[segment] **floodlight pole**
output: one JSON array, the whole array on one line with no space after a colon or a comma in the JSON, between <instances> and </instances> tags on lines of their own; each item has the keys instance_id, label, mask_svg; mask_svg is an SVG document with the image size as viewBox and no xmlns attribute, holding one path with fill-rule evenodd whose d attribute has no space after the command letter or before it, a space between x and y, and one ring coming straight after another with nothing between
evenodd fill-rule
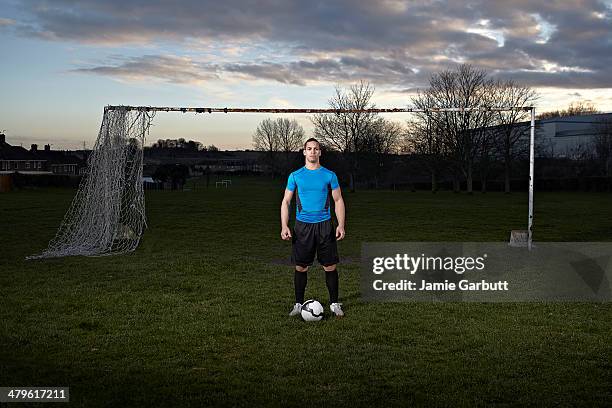
<instances>
[{"instance_id":1,"label":"floodlight pole","mask_svg":"<svg viewBox=\"0 0 612 408\"><path fill-rule=\"evenodd\" d=\"M529 172L529 204L528 227L528 250L531 250L532 246L532 238L533 230L532 232L533 220L533 209L534 187L534 156L535 134L535 107L531 107L530 116L531 116L530 127L530 136L529 153L530 157Z\"/></svg>"}]
</instances>

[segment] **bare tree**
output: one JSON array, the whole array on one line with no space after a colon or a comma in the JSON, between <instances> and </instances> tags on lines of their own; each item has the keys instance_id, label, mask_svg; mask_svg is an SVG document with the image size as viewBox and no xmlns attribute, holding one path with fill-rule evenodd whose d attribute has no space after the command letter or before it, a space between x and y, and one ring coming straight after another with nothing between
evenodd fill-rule
<instances>
[{"instance_id":1,"label":"bare tree","mask_svg":"<svg viewBox=\"0 0 612 408\"><path fill-rule=\"evenodd\" d=\"M431 190L433 194L438 191L438 177L443 167L446 152L441 129L436 125L440 125L438 121L431 121L431 112L419 112L414 114L414 120L409 121L404 140L404 151L415 153L420 157L430 173L431 179ZM420 97L413 100L415 107L421 109L426 109L432 106L429 95L421 94Z\"/></svg>"},{"instance_id":2,"label":"bare tree","mask_svg":"<svg viewBox=\"0 0 612 408\"><path fill-rule=\"evenodd\" d=\"M374 176L376 188L378 188L379 182L385 172L389 167L391 155L398 152L400 141L405 132L403 127L399 123L387 120L381 117L378 117L372 121L365 134L362 144L362 152L366 153L360 160L373 162L374 166Z\"/></svg>"},{"instance_id":3,"label":"bare tree","mask_svg":"<svg viewBox=\"0 0 612 408\"><path fill-rule=\"evenodd\" d=\"M279 150L283 152L293 152L298 150L302 147L305 134L303 127L294 119L290 120L286 118L280 118L275 121L276 126L276 130L278 137Z\"/></svg>"},{"instance_id":4,"label":"bare tree","mask_svg":"<svg viewBox=\"0 0 612 408\"><path fill-rule=\"evenodd\" d=\"M277 169L277 164L275 160L275 155L279 150L280 144L277 132L275 121L270 118L267 118L260 122L253 136L253 144L256 150L265 152L263 159L270 166L272 174L271 175L274 179Z\"/></svg>"},{"instance_id":5,"label":"bare tree","mask_svg":"<svg viewBox=\"0 0 612 408\"><path fill-rule=\"evenodd\" d=\"M268 118L262 121L258 126L253 137L253 143L256 150L261 151L267 152L271 154L278 151L280 146L279 139L277 135L276 126L275 122L272 119Z\"/></svg>"},{"instance_id":6,"label":"bare tree","mask_svg":"<svg viewBox=\"0 0 612 408\"><path fill-rule=\"evenodd\" d=\"M253 136L253 143L256 150L266 152L266 159L274 171L279 171L286 173L291 161L291 153L301 149L305 133L303 128L295 119L279 118L275 120L268 118L260 122ZM277 154L282 152L282 157Z\"/></svg>"},{"instance_id":7,"label":"bare tree","mask_svg":"<svg viewBox=\"0 0 612 408\"><path fill-rule=\"evenodd\" d=\"M502 111L496 112L495 122L497 123L496 129L498 132L496 140L496 147L503 159L504 165L504 193L510 193L510 183L512 163L516 157L523 154L525 149L522 150L519 142L529 129L529 124L520 122L525 122L529 117L529 112L521 110L513 110L511 111ZM521 107L532 106L538 101L538 95L536 91L529 87L520 85L511 80L499 81L494 84L497 106L514 106Z\"/></svg>"},{"instance_id":8,"label":"bare tree","mask_svg":"<svg viewBox=\"0 0 612 408\"><path fill-rule=\"evenodd\" d=\"M338 112L334 114L316 114L311 119L315 129L314 133L316 138L329 148L341 152L343 158L348 165L349 169L351 191L355 191L355 180L358 163L356 154L364 148L365 136L377 115L369 112ZM332 109L341 110L369 109L376 107L370 102L375 89L367 82L362 81L353 85L346 90L336 86L334 95L329 101L329 105Z\"/></svg>"},{"instance_id":9,"label":"bare tree","mask_svg":"<svg viewBox=\"0 0 612 408\"><path fill-rule=\"evenodd\" d=\"M280 118L275 121L277 137L279 144L279 149L282 153L282 159L279 164L284 174L287 175L291 165L292 159L292 152L297 151L303 147L303 142L305 137L305 133L303 128L295 119L291 120L284 118Z\"/></svg>"},{"instance_id":10,"label":"bare tree","mask_svg":"<svg viewBox=\"0 0 612 408\"><path fill-rule=\"evenodd\" d=\"M579 101L577 102L573 102L569 105L567 109L544 112L538 115L538 119L542 120L546 119L550 119L558 117L563 117L579 115L585 115L601 113L594 104L588 101Z\"/></svg>"},{"instance_id":11,"label":"bare tree","mask_svg":"<svg viewBox=\"0 0 612 408\"><path fill-rule=\"evenodd\" d=\"M403 128L399 123L387 120L381 117L378 117L372 121L365 134L362 144L363 150L371 153L382 154L390 154L396 152L399 146L399 142L404 130Z\"/></svg>"},{"instance_id":12,"label":"bare tree","mask_svg":"<svg viewBox=\"0 0 612 408\"><path fill-rule=\"evenodd\" d=\"M440 136L445 149L449 154L449 158L458 170L463 173L467 183L467 193L473 193L473 173L474 165L485 139L491 137L486 128L493 124L494 117L493 112L485 110L476 111L448 112L431 112L427 117L440 132ZM455 107L464 108L493 106L494 102L492 93L493 81L487 78L487 72L469 65L460 65L456 69L444 71L431 75L429 82L430 87L418 94L412 101L415 106L447 108ZM452 172L455 192L459 190L459 181L456 176L457 172Z\"/></svg>"}]
</instances>

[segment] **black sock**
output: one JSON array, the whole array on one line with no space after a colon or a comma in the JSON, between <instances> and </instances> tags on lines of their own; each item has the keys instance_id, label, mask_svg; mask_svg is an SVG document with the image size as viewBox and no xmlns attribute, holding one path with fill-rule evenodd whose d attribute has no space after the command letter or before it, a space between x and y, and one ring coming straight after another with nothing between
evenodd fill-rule
<instances>
[{"instance_id":1,"label":"black sock","mask_svg":"<svg viewBox=\"0 0 612 408\"><path fill-rule=\"evenodd\" d=\"M338 303L339 282L337 269L329 272L327 270L325 273L326 279L326 283L328 290L330 298L330 303Z\"/></svg>"},{"instance_id":2,"label":"black sock","mask_svg":"<svg viewBox=\"0 0 612 408\"><path fill-rule=\"evenodd\" d=\"M300 303L300 304L304 303L304 299L305 291L307 284L307 272L300 272L295 269L294 276L294 281L295 295L296 303Z\"/></svg>"}]
</instances>

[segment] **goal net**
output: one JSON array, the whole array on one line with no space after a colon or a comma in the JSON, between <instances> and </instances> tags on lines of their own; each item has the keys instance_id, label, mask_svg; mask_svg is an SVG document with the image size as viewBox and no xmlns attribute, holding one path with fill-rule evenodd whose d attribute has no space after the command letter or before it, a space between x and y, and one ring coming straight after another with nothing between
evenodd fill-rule
<instances>
[{"instance_id":1,"label":"goal net","mask_svg":"<svg viewBox=\"0 0 612 408\"><path fill-rule=\"evenodd\" d=\"M143 159L143 148L146 136L154 113L143 110L119 109L105 109L96 143L88 159L87 169L69 209L66 214L56 235L50 242L46 251L27 259L49 258L78 255L97 256L118 254L132 251L136 249L146 225L144 192L142 179Z\"/></svg>"}]
</instances>

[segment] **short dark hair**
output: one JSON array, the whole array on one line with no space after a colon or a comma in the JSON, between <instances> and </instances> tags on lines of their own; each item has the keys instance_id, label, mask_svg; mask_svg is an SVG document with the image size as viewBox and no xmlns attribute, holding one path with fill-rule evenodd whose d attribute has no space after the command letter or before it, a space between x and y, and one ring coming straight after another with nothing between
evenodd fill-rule
<instances>
[{"instance_id":1,"label":"short dark hair","mask_svg":"<svg viewBox=\"0 0 612 408\"><path fill-rule=\"evenodd\" d=\"M319 149L321 148L321 144L320 143L316 138L312 137L305 141L304 146L304 150L305 150L308 143L311 142L315 142L319 145Z\"/></svg>"}]
</instances>

